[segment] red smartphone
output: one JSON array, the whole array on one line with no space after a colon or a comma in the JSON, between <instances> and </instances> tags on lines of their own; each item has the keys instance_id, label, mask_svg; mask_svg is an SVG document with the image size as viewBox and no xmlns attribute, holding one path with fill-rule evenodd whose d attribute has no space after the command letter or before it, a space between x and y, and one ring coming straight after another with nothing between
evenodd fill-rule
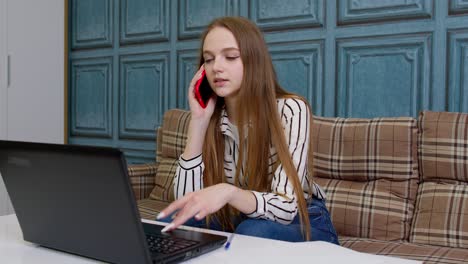
<instances>
[{"instance_id":1,"label":"red smartphone","mask_svg":"<svg viewBox=\"0 0 468 264\"><path fill-rule=\"evenodd\" d=\"M195 97L199 103L202 108L206 108L207 105L209 100L213 94L213 90L211 88L207 79L205 69L204 71L203 69L201 78L196 82L194 89Z\"/></svg>"}]
</instances>

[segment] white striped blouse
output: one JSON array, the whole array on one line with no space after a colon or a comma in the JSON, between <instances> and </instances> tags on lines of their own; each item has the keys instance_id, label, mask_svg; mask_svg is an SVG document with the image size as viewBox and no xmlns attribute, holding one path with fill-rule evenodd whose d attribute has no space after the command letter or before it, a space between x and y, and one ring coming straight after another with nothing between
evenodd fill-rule
<instances>
[{"instance_id":1,"label":"white striped blouse","mask_svg":"<svg viewBox=\"0 0 468 264\"><path fill-rule=\"evenodd\" d=\"M256 199L256 210L246 216L253 218L259 218L271 220L284 224L289 224L293 220L297 213L297 199L292 185L288 180L287 176L281 164L276 169L273 174L272 170L277 160L277 153L274 147L270 146L269 169L268 177L272 178L271 185L271 192L262 192L252 191ZM309 151L309 131L311 127L309 116L311 113L306 104L302 100L291 98L277 100L278 109L289 149L298 172L304 190L308 190L307 169L307 158ZM174 181L174 188L175 198L178 199L188 193L203 189L203 176L204 164L202 160L202 154L188 160L181 157L179 159L179 164ZM225 139L224 169L227 183L234 184L237 161L239 154L239 138L237 127L230 122L225 111L223 111L220 124L220 127ZM325 199L325 192L314 182L312 188L313 195L320 199ZM243 179L243 167L241 170L239 184L242 188ZM305 197L308 197L308 193L304 193Z\"/></svg>"}]
</instances>

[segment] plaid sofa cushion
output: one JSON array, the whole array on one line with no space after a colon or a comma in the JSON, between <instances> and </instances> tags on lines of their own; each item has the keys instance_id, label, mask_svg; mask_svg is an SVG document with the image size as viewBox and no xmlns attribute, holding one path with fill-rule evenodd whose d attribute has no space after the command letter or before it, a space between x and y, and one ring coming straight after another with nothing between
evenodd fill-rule
<instances>
[{"instance_id":1,"label":"plaid sofa cushion","mask_svg":"<svg viewBox=\"0 0 468 264\"><path fill-rule=\"evenodd\" d=\"M351 118L332 118L314 117L313 131L314 149L314 164L315 176L326 178L367 181L380 179L405 180L417 177L417 125L415 119L408 117L363 119Z\"/></svg>"},{"instance_id":2,"label":"plaid sofa cushion","mask_svg":"<svg viewBox=\"0 0 468 264\"><path fill-rule=\"evenodd\" d=\"M155 178L155 185L152 191L149 196L151 199L155 199L157 200L170 202L175 200L174 199L173 182L176 171L178 164L178 159L173 158L161 157L159 162L158 171Z\"/></svg>"},{"instance_id":3,"label":"plaid sofa cushion","mask_svg":"<svg viewBox=\"0 0 468 264\"><path fill-rule=\"evenodd\" d=\"M467 263L468 257L468 250L455 248L425 245L402 242L386 241L352 237L340 237L340 245L360 252L410 259L421 261L426 264L458 264Z\"/></svg>"},{"instance_id":4,"label":"plaid sofa cushion","mask_svg":"<svg viewBox=\"0 0 468 264\"><path fill-rule=\"evenodd\" d=\"M468 182L468 114L443 112L434 112L426 111L420 113L419 120L419 125L421 132L419 139L419 154L421 166L421 174L424 181L432 180L439 181L443 179L458 181Z\"/></svg>"},{"instance_id":5,"label":"plaid sofa cushion","mask_svg":"<svg viewBox=\"0 0 468 264\"><path fill-rule=\"evenodd\" d=\"M408 238L412 217L412 213L414 209L413 203L407 201L414 201L414 195L416 192L416 179L405 181L397 181L381 180L366 182L351 181L319 178L318 177L314 180L326 190L327 198L327 206L336 231L339 235L378 239L385 240L404 240Z\"/></svg>"},{"instance_id":6,"label":"plaid sofa cushion","mask_svg":"<svg viewBox=\"0 0 468 264\"><path fill-rule=\"evenodd\" d=\"M468 114L424 111L420 113L419 124L421 131L419 138L419 153L421 168L421 183L418 190L417 200L410 238L410 242L424 243L433 245L468 248Z\"/></svg>"},{"instance_id":7,"label":"plaid sofa cushion","mask_svg":"<svg viewBox=\"0 0 468 264\"><path fill-rule=\"evenodd\" d=\"M128 166L128 173L135 197L136 200L144 199L148 197L152 191L154 187L154 181L157 170L158 167L156 163L150 163L146 164L134 164Z\"/></svg>"},{"instance_id":8,"label":"plaid sofa cushion","mask_svg":"<svg viewBox=\"0 0 468 264\"><path fill-rule=\"evenodd\" d=\"M410 242L442 246L464 248L468 248L468 185L464 184L448 184L429 182L425 182L419 186L413 226L411 232Z\"/></svg>"},{"instance_id":9,"label":"plaid sofa cushion","mask_svg":"<svg viewBox=\"0 0 468 264\"><path fill-rule=\"evenodd\" d=\"M191 116L189 111L178 109L172 109L167 111L164 115L163 124L162 128L163 132L161 144L162 157L174 158L178 159L183 152L184 151L187 138L187 132L189 123Z\"/></svg>"},{"instance_id":10,"label":"plaid sofa cushion","mask_svg":"<svg viewBox=\"0 0 468 264\"><path fill-rule=\"evenodd\" d=\"M161 157L162 153L162 144L161 144L157 141L161 141L162 139L162 128L160 127L158 127L156 131L156 136L157 134L156 141L156 163L159 163L159 158Z\"/></svg>"},{"instance_id":11,"label":"plaid sofa cushion","mask_svg":"<svg viewBox=\"0 0 468 264\"><path fill-rule=\"evenodd\" d=\"M151 200L152 199L169 202L174 201L173 186L173 181L178 163L179 156L183 153L187 137L186 135L190 119L190 113L191 112L179 109L169 109L164 115L162 128L159 128L157 142L157 154L158 170L155 177L155 185L150 195Z\"/></svg>"},{"instance_id":12,"label":"plaid sofa cushion","mask_svg":"<svg viewBox=\"0 0 468 264\"><path fill-rule=\"evenodd\" d=\"M148 199L145 199L137 201L137 204L141 218L151 220L155 220L158 213L163 209L169 205L169 202L162 201L158 200Z\"/></svg>"},{"instance_id":13,"label":"plaid sofa cushion","mask_svg":"<svg viewBox=\"0 0 468 264\"><path fill-rule=\"evenodd\" d=\"M158 158L161 154L160 146L157 143L156 155L156 159L154 163L140 164L128 164L128 173L130 178L130 182L133 189L136 200L147 199L154 188L157 169L159 163ZM161 138L161 130L159 127L156 131L157 137L156 139Z\"/></svg>"},{"instance_id":14,"label":"plaid sofa cushion","mask_svg":"<svg viewBox=\"0 0 468 264\"><path fill-rule=\"evenodd\" d=\"M386 240L404 240L408 239L413 212L418 178L417 165L417 124L415 119L410 117L366 119L346 118L331 118L315 117L313 128L314 162L315 181L323 187L327 194L327 204L335 227L339 235L343 235Z\"/></svg>"}]
</instances>

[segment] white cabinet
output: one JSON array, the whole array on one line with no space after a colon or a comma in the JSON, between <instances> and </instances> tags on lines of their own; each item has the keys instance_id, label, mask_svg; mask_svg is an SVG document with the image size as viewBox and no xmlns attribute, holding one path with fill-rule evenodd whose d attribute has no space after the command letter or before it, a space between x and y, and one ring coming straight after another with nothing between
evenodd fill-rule
<instances>
[{"instance_id":1,"label":"white cabinet","mask_svg":"<svg viewBox=\"0 0 468 264\"><path fill-rule=\"evenodd\" d=\"M7 17L6 0L0 0L0 139L5 139L7 132L7 90L6 92L7 86L7 43L6 35L7 29ZM0 215L8 214L13 212L12 206L5 188L2 177L0 177Z\"/></svg>"},{"instance_id":2,"label":"white cabinet","mask_svg":"<svg viewBox=\"0 0 468 264\"><path fill-rule=\"evenodd\" d=\"M0 139L5 139L7 132L7 76L8 72L7 51L7 11L6 6L7 0L0 0Z\"/></svg>"},{"instance_id":3,"label":"white cabinet","mask_svg":"<svg viewBox=\"0 0 468 264\"><path fill-rule=\"evenodd\" d=\"M64 105L64 92L65 88L64 77L65 36L64 38L65 13L63 0L0 0L0 139L40 142L59 143L64 143ZM11 207L2 181L0 181L0 215L11 212Z\"/></svg>"},{"instance_id":4,"label":"white cabinet","mask_svg":"<svg viewBox=\"0 0 468 264\"><path fill-rule=\"evenodd\" d=\"M6 58L10 57L9 77L9 84L7 88L3 88L6 92L7 99L6 138L12 140L59 143L64 143L64 35L64 0L0 0L6 2L7 11L6 48Z\"/></svg>"}]
</instances>

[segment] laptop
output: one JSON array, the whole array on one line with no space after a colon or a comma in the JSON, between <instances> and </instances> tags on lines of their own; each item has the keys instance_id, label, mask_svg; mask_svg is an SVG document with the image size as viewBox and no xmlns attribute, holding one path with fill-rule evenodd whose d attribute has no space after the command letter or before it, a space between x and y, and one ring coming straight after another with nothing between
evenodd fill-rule
<instances>
[{"instance_id":1,"label":"laptop","mask_svg":"<svg viewBox=\"0 0 468 264\"><path fill-rule=\"evenodd\" d=\"M0 141L0 171L23 233L24 240L49 248L112 263L177 263L197 256L221 247L228 239L224 236L216 235L200 232L177 229L168 233L161 234L162 225L143 223L140 218L127 172L127 166L123 153L115 148L6 141Z\"/></svg>"}]
</instances>

